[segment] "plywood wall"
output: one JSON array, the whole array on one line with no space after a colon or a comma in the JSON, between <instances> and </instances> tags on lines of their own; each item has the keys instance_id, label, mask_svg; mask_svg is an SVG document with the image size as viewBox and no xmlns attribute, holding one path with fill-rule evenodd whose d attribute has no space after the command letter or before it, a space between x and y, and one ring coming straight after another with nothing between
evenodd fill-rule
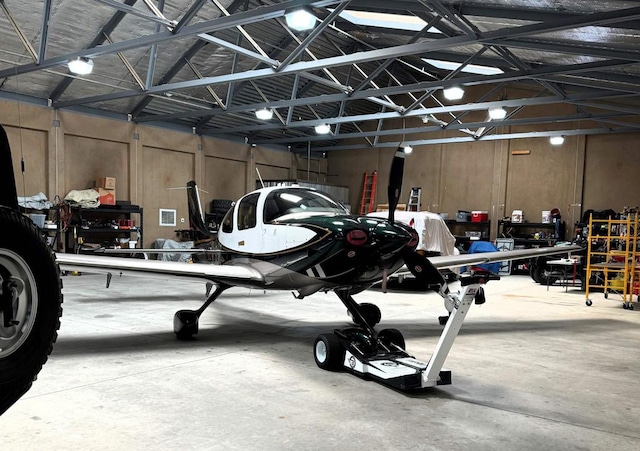
<instances>
[{"instance_id":1,"label":"plywood wall","mask_svg":"<svg viewBox=\"0 0 640 451\"><path fill-rule=\"evenodd\" d=\"M91 188L96 178L104 176L116 177L116 193L118 201L128 201L144 209L144 246L148 246L157 238L177 239L175 230L189 228L186 186L187 181L195 180L201 189L201 198L205 211L212 198L236 199L255 187L256 166L274 178L290 178L293 161L292 155L287 152L248 146L243 143L225 141L120 121L6 101L0 101L0 108L7 112L2 119L11 146L18 193L28 196L42 192L52 201L57 197L64 198L70 190ZM177 223L175 227L159 226L159 212L160 208L177 210ZM24 177L21 169L21 159L25 162Z\"/></svg>"},{"instance_id":2,"label":"plywood wall","mask_svg":"<svg viewBox=\"0 0 640 451\"><path fill-rule=\"evenodd\" d=\"M174 229L158 226L159 208L175 209L188 226L186 191L167 189L185 186L187 181L195 180L202 189L201 198L206 209L213 198L235 199L254 188L258 169L264 179L305 179L349 187L352 210L359 211L364 172L378 171L377 203L387 203L388 169L396 148L375 148L331 152L327 159L313 157L309 164L304 156L184 133L32 105L1 101L2 119L11 144L18 195L32 195L42 191L50 199L65 196L69 190L89 188L94 179L101 176L116 176L117 200L129 201L144 208L145 246L157 238L175 238ZM524 210L527 220L539 222L542 211L558 207L569 225L581 219L582 212L589 209L620 209L640 204L640 191L637 181L640 170L640 133L567 138L562 146L554 147L544 138L416 146L413 153L406 158L402 202L408 199L410 187L422 187L422 209L454 215L459 210L487 210L492 222L509 215L514 208ZM452 132L412 135L412 140L449 136ZM503 133L536 130L531 126L499 129ZM400 143L402 136L388 136L383 141ZM584 126L576 123L558 125L564 128ZM406 127L416 126L418 118L406 122ZM548 114L541 110L530 109L529 114ZM516 150L527 150L528 155L514 155ZM25 173L21 171L21 159L25 160Z\"/></svg>"}]
</instances>

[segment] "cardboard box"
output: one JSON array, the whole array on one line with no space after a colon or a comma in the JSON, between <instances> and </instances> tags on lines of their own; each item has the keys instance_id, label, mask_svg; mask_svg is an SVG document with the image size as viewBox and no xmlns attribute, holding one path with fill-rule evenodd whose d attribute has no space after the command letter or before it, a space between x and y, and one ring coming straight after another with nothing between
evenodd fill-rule
<instances>
[{"instance_id":1,"label":"cardboard box","mask_svg":"<svg viewBox=\"0 0 640 451\"><path fill-rule=\"evenodd\" d=\"M488 220L488 211L472 211L471 216L471 222L487 222Z\"/></svg>"},{"instance_id":2,"label":"cardboard box","mask_svg":"<svg viewBox=\"0 0 640 451\"><path fill-rule=\"evenodd\" d=\"M99 200L101 205L116 205L116 189L107 189L99 187L95 189L99 192Z\"/></svg>"},{"instance_id":3,"label":"cardboard box","mask_svg":"<svg viewBox=\"0 0 640 451\"><path fill-rule=\"evenodd\" d=\"M102 177L98 179L97 179L94 185L98 188L113 190L116 188L116 178L114 177Z\"/></svg>"}]
</instances>

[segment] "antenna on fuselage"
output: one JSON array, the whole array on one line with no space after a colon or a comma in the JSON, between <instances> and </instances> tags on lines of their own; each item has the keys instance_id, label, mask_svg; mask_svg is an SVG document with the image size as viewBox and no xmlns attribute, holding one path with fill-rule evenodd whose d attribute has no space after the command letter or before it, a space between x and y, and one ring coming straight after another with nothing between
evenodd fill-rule
<instances>
[{"instance_id":1,"label":"antenna on fuselage","mask_svg":"<svg viewBox=\"0 0 640 451\"><path fill-rule=\"evenodd\" d=\"M257 167L255 169L256 171L261 184L262 188L265 188L265 186L259 170Z\"/></svg>"}]
</instances>

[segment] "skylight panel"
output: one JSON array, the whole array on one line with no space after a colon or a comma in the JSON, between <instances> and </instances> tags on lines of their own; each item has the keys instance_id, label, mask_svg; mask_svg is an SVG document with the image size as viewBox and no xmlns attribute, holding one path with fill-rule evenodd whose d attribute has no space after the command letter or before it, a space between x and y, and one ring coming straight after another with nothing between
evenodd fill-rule
<instances>
[{"instance_id":1,"label":"skylight panel","mask_svg":"<svg viewBox=\"0 0 640 451\"><path fill-rule=\"evenodd\" d=\"M345 10L339 15L344 19L356 25L412 31L420 31L428 24L423 20L416 16L362 11L352 10ZM428 31L432 33L441 33L441 31L432 26Z\"/></svg>"},{"instance_id":2,"label":"skylight panel","mask_svg":"<svg viewBox=\"0 0 640 451\"><path fill-rule=\"evenodd\" d=\"M504 71L496 67L486 66L482 65L468 64L460 71L464 72L477 74L482 75L495 75L504 73ZM447 61L422 58L422 60L431 65L435 67L440 69L453 71L459 68L462 64L460 63Z\"/></svg>"}]
</instances>

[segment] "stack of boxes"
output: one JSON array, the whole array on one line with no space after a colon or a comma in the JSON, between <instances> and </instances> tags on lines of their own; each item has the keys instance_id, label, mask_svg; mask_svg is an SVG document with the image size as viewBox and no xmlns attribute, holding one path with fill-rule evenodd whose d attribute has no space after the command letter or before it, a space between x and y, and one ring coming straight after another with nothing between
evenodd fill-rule
<instances>
[{"instance_id":1,"label":"stack of boxes","mask_svg":"<svg viewBox=\"0 0 640 451\"><path fill-rule=\"evenodd\" d=\"M95 183L96 187L95 188L99 194L99 200L101 205L116 205L116 177L102 177L97 179Z\"/></svg>"}]
</instances>

